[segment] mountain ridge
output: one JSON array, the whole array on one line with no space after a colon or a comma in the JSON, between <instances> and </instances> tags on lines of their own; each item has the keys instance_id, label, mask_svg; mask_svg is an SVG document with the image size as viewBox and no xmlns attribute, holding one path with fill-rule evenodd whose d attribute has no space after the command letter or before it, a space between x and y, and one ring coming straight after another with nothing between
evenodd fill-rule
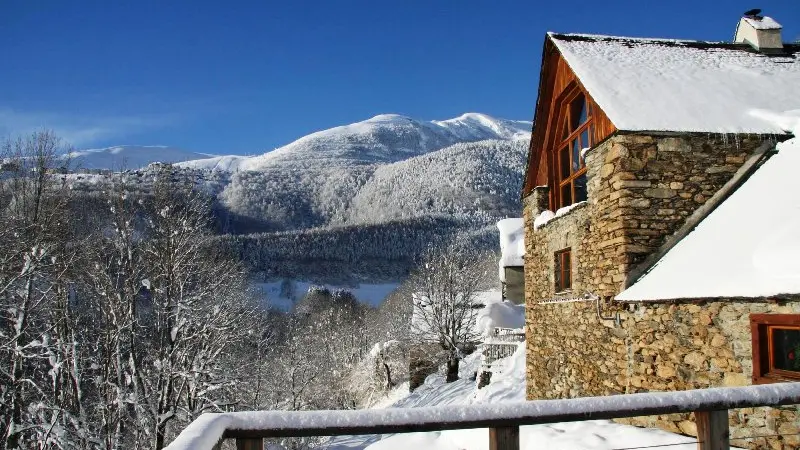
<instances>
[{"instance_id":1,"label":"mountain ridge","mask_svg":"<svg viewBox=\"0 0 800 450\"><path fill-rule=\"evenodd\" d=\"M185 150L179 148L161 145L118 145L108 147L73 151L61 157L71 168L82 169L108 169L113 170L136 169L154 162L177 163L193 159L206 158L213 155Z\"/></svg>"},{"instance_id":2,"label":"mountain ridge","mask_svg":"<svg viewBox=\"0 0 800 450\"><path fill-rule=\"evenodd\" d=\"M507 140L524 139L530 135L531 122L498 118L481 113L470 112L450 119L426 121L399 114L380 114L362 121L321 130L306 135L273 150L254 156L197 152L167 145L116 145L107 147L76 150L63 157L72 168L119 170L140 168L154 162L171 163L187 168L215 170L219 171L256 170L276 165L288 159L308 162L312 165L322 162L328 165L347 164L368 164L399 161L414 156L431 152L461 142L471 142L494 139Z\"/></svg>"},{"instance_id":3,"label":"mountain ridge","mask_svg":"<svg viewBox=\"0 0 800 450\"><path fill-rule=\"evenodd\" d=\"M513 140L529 138L531 122L495 118L481 113L466 113L456 118L439 121L424 121L397 114L381 114L362 121L318 131L299 138L288 144L261 155L249 157L230 155L180 163L181 167L200 169L235 171L240 170L262 170L269 167L279 166L288 161L294 166L329 166L374 164L395 162L441 149L458 143L488 140Z\"/></svg>"}]
</instances>

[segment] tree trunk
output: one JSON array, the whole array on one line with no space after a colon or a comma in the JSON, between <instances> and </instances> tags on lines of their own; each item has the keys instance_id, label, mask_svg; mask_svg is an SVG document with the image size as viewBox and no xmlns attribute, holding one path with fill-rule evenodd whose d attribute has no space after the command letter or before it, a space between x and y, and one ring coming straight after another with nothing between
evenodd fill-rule
<instances>
[{"instance_id":1,"label":"tree trunk","mask_svg":"<svg viewBox=\"0 0 800 450\"><path fill-rule=\"evenodd\" d=\"M454 382L459 379L458 372L459 374L459 358L452 356L447 359L447 366L446 383Z\"/></svg>"},{"instance_id":2,"label":"tree trunk","mask_svg":"<svg viewBox=\"0 0 800 450\"><path fill-rule=\"evenodd\" d=\"M383 366L385 371L387 383L386 381L386 388L389 389L395 386L395 383L392 381L391 372L390 368L386 362L383 362Z\"/></svg>"}]
</instances>

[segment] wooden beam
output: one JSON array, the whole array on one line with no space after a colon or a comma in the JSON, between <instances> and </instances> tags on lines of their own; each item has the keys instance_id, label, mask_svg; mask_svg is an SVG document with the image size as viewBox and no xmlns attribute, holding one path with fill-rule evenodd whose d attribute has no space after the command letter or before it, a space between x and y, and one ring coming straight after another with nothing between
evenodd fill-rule
<instances>
[{"instance_id":1,"label":"wooden beam","mask_svg":"<svg viewBox=\"0 0 800 450\"><path fill-rule=\"evenodd\" d=\"M729 435L729 427L728 410L715 410L711 411L695 411L695 417L697 428L698 450L727 450L730 448Z\"/></svg>"},{"instance_id":2,"label":"wooden beam","mask_svg":"<svg viewBox=\"0 0 800 450\"><path fill-rule=\"evenodd\" d=\"M264 447L263 442L263 438L236 438L236 444L237 450L263 450Z\"/></svg>"},{"instance_id":3,"label":"wooden beam","mask_svg":"<svg viewBox=\"0 0 800 450\"><path fill-rule=\"evenodd\" d=\"M519 450L520 446L519 441L519 427L514 426L512 427L505 427L489 428L489 450Z\"/></svg>"}]
</instances>

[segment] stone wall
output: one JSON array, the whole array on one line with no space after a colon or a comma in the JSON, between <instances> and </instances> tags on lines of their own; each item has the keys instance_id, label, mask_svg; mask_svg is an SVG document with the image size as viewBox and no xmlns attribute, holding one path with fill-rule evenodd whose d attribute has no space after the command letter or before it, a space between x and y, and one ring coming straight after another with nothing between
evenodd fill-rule
<instances>
[{"instance_id":1,"label":"stone wall","mask_svg":"<svg viewBox=\"0 0 800 450\"><path fill-rule=\"evenodd\" d=\"M626 306L609 300L622 290L629 272L662 245L689 217L725 184L764 140L755 136L735 142L704 135L662 136L622 134L611 137L586 154L588 201L534 231L534 218L547 207L548 187L536 187L523 203L526 235L525 280L528 383L528 398L563 398L658 390L677 390L703 387L748 384L752 370L748 314L758 312L798 311L798 303L728 302L653 304ZM740 437L745 429L780 432L790 426L800 428L790 408L735 412L731 419ZM566 292L555 293L555 251L570 247L572 256L572 288ZM657 423L667 429L692 434L693 424L686 416L659 417ZM603 315L620 312L620 325L599 318L594 301L581 301L586 296L601 299ZM637 423L653 425L657 420L644 418ZM545 303L559 300L572 299L570 303Z\"/></svg>"},{"instance_id":2,"label":"stone wall","mask_svg":"<svg viewBox=\"0 0 800 450\"><path fill-rule=\"evenodd\" d=\"M785 302L727 300L675 303L601 303L602 317L619 317L619 321L600 319L594 300L530 305L526 320L527 338L527 398L532 399L569 398L573 397L749 385L752 373L752 354L749 315L753 313L800 313L800 297ZM795 407L739 409L730 412L732 438L756 435L800 433L800 411ZM689 415L672 414L661 416L650 416L620 421L645 426L655 426L678 433L696 435L696 428ZM799 448L800 436L787 436L783 438L769 438L772 448ZM739 447L764 447L764 439L759 442L733 441L733 445Z\"/></svg>"},{"instance_id":3,"label":"stone wall","mask_svg":"<svg viewBox=\"0 0 800 450\"><path fill-rule=\"evenodd\" d=\"M524 268L520 266L508 266L503 268L505 281L502 284L503 298L521 306L525 302L524 283Z\"/></svg>"},{"instance_id":4,"label":"stone wall","mask_svg":"<svg viewBox=\"0 0 800 450\"><path fill-rule=\"evenodd\" d=\"M613 296L621 290L628 272L662 244L666 237L675 232L696 209L702 205L733 176L749 155L763 143L763 138L745 138L735 142L702 135L685 135L678 137L627 134L613 136L586 154L588 200L585 209L578 208L533 232L533 221L538 213L547 206L547 188L537 187L523 202L526 231L526 302L556 297L551 281L555 261L551 251L554 246L571 247L573 254L573 293L589 292L602 296Z\"/></svg>"}]
</instances>

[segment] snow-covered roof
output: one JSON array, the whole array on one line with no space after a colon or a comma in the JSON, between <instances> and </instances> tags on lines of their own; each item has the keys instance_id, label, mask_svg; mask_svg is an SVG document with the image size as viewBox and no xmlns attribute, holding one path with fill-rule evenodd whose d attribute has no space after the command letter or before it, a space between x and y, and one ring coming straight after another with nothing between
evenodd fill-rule
<instances>
[{"instance_id":1,"label":"snow-covered roof","mask_svg":"<svg viewBox=\"0 0 800 450\"><path fill-rule=\"evenodd\" d=\"M500 233L500 241L501 257L499 263L500 267L519 266L524 266L524 259L525 249L524 240L524 222L522 218L509 218L498 221L497 225Z\"/></svg>"},{"instance_id":2,"label":"snow-covered roof","mask_svg":"<svg viewBox=\"0 0 800 450\"><path fill-rule=\"evenodd\" d=\"M800 103L800 44L785 44L782 55L766 55L756 51L746 44L717 43L696 41L652 39L549 33L549 37L590 95L619 130L729 133L783 134L784 130L767 121L753 119L746 111L753 109L784 111L797 108Z\"/></svg>"},{"instance_id":3,"label":"snow-covered roof","mask_svg":"<svg viewBox=\"0 0 800 450\"><path fill-rule=\"evenodd\" d=\"M760 30L769 30L782 29L781 25L771 17L764 16L758 19L751 17L745 17L741 19L749 24L754 28Z\"/></svg>"},{"instance_id":4,"label":"snow-covered roof","mask_svg":"<svg viewBox=\"0 0 800 450\"><path fill-rule=\"evenodd\" d=\"M800 294L800 232L800 179L797 175L797 169L800 165L800 109L780 115L757 114L784 129L793 130L796 137L777 145L778 153L765 162L744 184L710 214L689 234L674 247L641 279L618 295L615 299L627 301L706 298L759 297Z\"/></svg>"}]
</instances>

